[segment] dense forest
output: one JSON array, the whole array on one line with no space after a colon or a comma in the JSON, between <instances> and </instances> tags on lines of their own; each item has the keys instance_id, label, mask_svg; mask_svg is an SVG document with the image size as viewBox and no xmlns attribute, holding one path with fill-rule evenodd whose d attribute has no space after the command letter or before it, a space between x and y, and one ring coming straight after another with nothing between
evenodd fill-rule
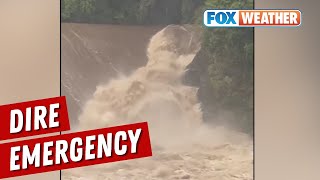
<instances>
[{"instance_id":1,"label":"dense forest","mask_svg":"<svg viewBox=\"0 0 320 180\"><path fill-rule=\"evenodd\" d=\"M212 119L211 116L225 112L232 112L235 118L230 120L229 124L234 124L243 131L252 134L253 128L253 28L203 28L202 48L197 55L195 60L190 66L189 76L197 80L186 82L200 87L199 93L199 97L203 105L204 119ZM205 8L218 9L253 9L253 0L240 0L236 1L226 0L62 0L62 22L90 23L117 24L151 25L154 24L193 24L202 26L202 14Z\"/></svg>"},{"instance_id":2,"label":"dense forest","mask_svg":"<svg viewBox=\"0 0 320 180\"><path fill-rule=\"evenodd\" d=\"M194 11L202 4L202 0L62 0L62 20L68 22L102 23L123 24L175 24L191 22L194 15Z\"/></svg>"}]
</instances>

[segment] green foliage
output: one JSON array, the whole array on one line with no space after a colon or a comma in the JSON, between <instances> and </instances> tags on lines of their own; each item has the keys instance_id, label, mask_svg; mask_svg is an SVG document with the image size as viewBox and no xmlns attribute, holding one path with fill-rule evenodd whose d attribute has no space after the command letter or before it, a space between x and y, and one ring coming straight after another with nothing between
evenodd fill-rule
<instances>
[{"instance_id":1,"label":"green foliage","mask_svg":"<svg viewBox=\"0 0 320 180\"><path fill-rule=\"evenodd\" d=\"M148 19L148 15L151 13L151 9L155 6L156 2L156 0L141 0L139 4L138 4L136 17L139 24L143 24L143 23L147 22Z\"/></svg>"},{"instance_id":2,"label":"green foliage","mask_svg":"<svg viewBox=\"0 0 320 180\"><path fill-rule=\"evenodd\" d=\"M67 22L99 23L128 24L160 24L183 23L187 23L191 21L194 16L194 11L202 2L202 0L62 0L62 21Z\"/></svg>"},{"instance_id":3,"label":"green foliage","mask_svg":"<svg viewBox=\"0 0 320 180\"><path fill-rule=\"evenodd\" d=\"M74 19L76 22L80 20L81 19L90 19L90 18L92 14L95 10L95 0L63 0L62 3L62 19L68 20L70 19Z\"/></svg>"},{"instance_id":4,"label":"green foliage","mask_svg":"<svg viewBox=\"0 0 320 180\"><path fill-rule=\"evenodd\" d=\"M181 22L184 23L189 23L194 21L195 15L195 14L199 14L197 13L195 13L198 9L199 6L202 5L203 1L201 0L182 0L181 9Z\"/></svg>"},{"instance_id":5,"label":"green foliage","mask_svg":"<svg viewBox=\"0 0 320 180\"><path fill-rule=\"evenodd\" d=\"M216 108L231 110L232 112L236 112L237 116L241 122L237 123L244 126L244 130L248 131L252 131L253 111L253 28L205 28L204 31L202 52L206 54L209 59L208 74L212 89L212 98ZM206 0L203 9L209 8L218 9L253 9L253 1L237 1L215 0ZM198 18L196 22L200 23Z\"/></svg>"}]
</instances>

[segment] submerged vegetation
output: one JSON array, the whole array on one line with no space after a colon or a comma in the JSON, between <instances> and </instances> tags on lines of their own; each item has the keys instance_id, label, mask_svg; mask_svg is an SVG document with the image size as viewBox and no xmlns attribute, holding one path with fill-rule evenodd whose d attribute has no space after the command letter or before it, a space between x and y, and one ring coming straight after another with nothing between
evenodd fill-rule
<instances>
[{"instance_id":1,"label":"submerged vegetation","mask_svg":"<svg viewBox=\"0 0 320 180\"><path fill-rule=\"evenodd\" d=\"M235 117L230 123L235 125L243 131L252 134L253 128L253 28L203 28L202 48L196 57L197 67L189 66L197 71L200 90L200 101L202 102L204 114L215 114L224 111L232 112ZM134 24L138 25L167 24L185 24L183 23L202 25L202 14L205 8L218 9L253 9L253 0L241 0L236 1L226 0L62 0L62 22L92 23L117 24ZM205 116L204 118L211 119Z\"/></svg>"}]
</instances>

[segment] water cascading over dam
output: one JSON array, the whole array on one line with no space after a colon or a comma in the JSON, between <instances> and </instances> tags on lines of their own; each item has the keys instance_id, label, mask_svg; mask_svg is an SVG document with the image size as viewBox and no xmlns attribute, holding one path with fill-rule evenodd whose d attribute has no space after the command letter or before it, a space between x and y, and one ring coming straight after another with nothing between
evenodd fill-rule
<instances>
[{"instance_id":1,"label":"water cascading over dam","mask_svg":"<svg viewBox=\"0 0 320 180\"><path fill-rule=\"evenodd\" d=\"M150 133L154 153L152 157L130 161L99 165L63 171L63 179L158 179L207 179L228 180L239 179L244 180L252 179L252 143L245 135L219 127L209 127L202 122L202 114L197 96L197 88L184 85L182 81L187 65L191 63L201 46L199 39L199 33L191 26L170 25L156 33L146 41L145 52L146 61L137 65L129 73L125 63L118 65L118 68L112 67L117 73L110 79L99 76L97 81L96 88L92 94L87 96L86 102L81 105L81 112L77 119L75 130L82 130L145 121L149 121ZM77 84L70 80L69 85L65 87L67 92L72 93L72 89L76 89ZM133 56L128 56L123 62L140 61ZM87 42L78 34L80 41ZM74 68L80 75L82 70ZM93 68L85 71L95 71ZM109 66L115 66L112 62ZM100 61L104 61L100 56Z\"/></svg>"},{"instance_id":2,"label":"water cascading over dam","mask_svg":"<svg viewBox=\"0 0 320 180\"><path fill-rule=\"evenodd\" d=\"M147 62L147 57L145 51L150 38L163 27L159 27L151 26L147 27L135 26L110 25L76 24L62 23L61 45L62 47L61 58L61 93L67 97L68 109L72 125L78 124L78 117L87 100L91 98L95 90L97 85L107 82L111 79L121 75L125 75L129 74L134 70L143 65Z\"/></svg>"}]
</instances>

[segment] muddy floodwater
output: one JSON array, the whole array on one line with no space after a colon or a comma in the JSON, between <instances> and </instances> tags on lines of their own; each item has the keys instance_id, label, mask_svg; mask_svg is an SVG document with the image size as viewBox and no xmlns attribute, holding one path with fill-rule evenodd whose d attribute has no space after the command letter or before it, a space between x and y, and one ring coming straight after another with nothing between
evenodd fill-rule
<instances>
[{"instance_id":1,"label":"muddy floodwater","mask_svg":"<svg viewBox=\"0 0 320 180\"><path fill-rule=\"evenodd\" d=\"M235 132L225 128L205 124L202 119L202 114L200 103L197 97L197 87L186 86L182 82L183 75L201 47L198 30L191 26L172 25L165 27L155 27L103 25L63 24L62 29L62 94L67 96L70 108L73 130L83 130L144 121L148 121L153 151L153 157L67 170L62 171L62 179L80 179L115 180L128 179L132 180L175 179L224 180L253 180L253 147L251 138L245 134Z\"/></svg>"}]
</instances>

